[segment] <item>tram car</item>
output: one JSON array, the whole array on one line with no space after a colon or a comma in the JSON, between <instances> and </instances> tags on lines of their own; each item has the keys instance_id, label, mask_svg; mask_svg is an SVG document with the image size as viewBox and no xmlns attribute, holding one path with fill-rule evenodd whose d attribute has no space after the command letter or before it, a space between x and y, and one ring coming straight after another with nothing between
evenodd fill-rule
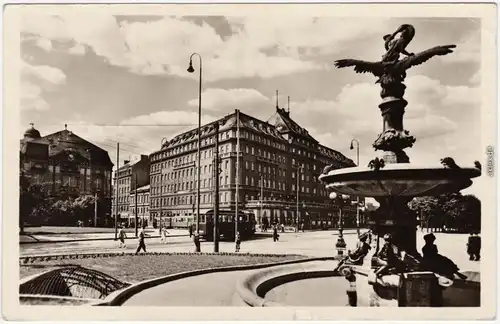
<instances>
[{"instance_id":1,"label":"tram car","mask_svg":"<svg viewBox=\"0 0 500 324\"><path fill-rule=\"evenodd\" d=\"M235 210L227 209L221 209L219 212L219 223L218 221L219 233L224 240L233 240L235 237ZM237 212L239 216L238 229L242 238L246 239L250 238L255 234L256 228L256 221L255 216L251 211L241 210ZM200 216L200 236L209 241L213 241L214 217L214 210L212 209Z\"/></svg>"},{"instance_id":2,"label":"tram car","mask_svg":"<svg viewBox=\"0 0 500 324\"><path fill-rule=\"evenodd\" d=\"M195 217L196 216L173 216L175 217L170 217L170 226L167 227L174 228L187 229L188 227L196 222Z\"/></svg>"}]
</instances>

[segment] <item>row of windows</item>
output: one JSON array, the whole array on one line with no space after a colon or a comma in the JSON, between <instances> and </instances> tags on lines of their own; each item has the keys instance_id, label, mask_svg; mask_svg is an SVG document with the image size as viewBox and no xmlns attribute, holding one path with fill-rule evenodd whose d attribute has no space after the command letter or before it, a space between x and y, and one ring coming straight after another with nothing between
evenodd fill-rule
<instances>
[{"instance_id":1,"label":"row of windows","mask_svg":"<svg viewBox=\"0 0 500 324\"><path fill-rule=\"evenodd\" d=\"M190 205L193 205L193 209L196 202L196 196L188 195L183 195L185 196L180 196L161 198L161 202L159 198L152 198L152 207L160 207L160 201L162 204L162 206ZM212 203L213 199L213 194L200 194L200 203L203 204L208 203ZM226 202L230 202L232 196L229 192L220 193L220 202L224 203Z\"/></svg>"},{"instance_id":2,"label":"row of windows","mask_svg":"<svg viewBox=\"0 0 500 324\"><path fill-rule=\"evenodd\" d=\"M154 186L157 182L162 182L166 180L176 180L180 179L187 180L183 178L189 177L194 179L196 167L188 168L169 172L162 175L151 175L151 182ZM255 165L257 165L257 172L272 175L277 175L282 177L286 177L286 169L248 161L244 161L244 166L245 170L255 171ZM202 166L200 174L203 176L212 176L212 164ZM299 171L304 174L304 169L309 170L311 167L314 172L319 169L315 164L311 165L302 163L302 166ZM221 164L222 171L228 171L230 167L228 159ZM302 180L309 181L310 176L302 174ZM295 178L295 172L292 172L292 178ZM315 181L315 177L311 177L312 181ZM292 162L296 162L294 158Z\"/></svg>"}]
</instances>

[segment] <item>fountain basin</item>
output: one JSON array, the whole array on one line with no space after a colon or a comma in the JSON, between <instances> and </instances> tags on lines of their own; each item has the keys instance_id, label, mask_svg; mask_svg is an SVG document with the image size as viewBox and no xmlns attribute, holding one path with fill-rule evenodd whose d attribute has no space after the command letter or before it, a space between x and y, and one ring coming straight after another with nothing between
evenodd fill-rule
<instances>
[{"instance_id":1,"label":"fountain basin","mask_svg":"<svg viewBox=\"0 0 500 324\"><path fill-rule=\"evenodd\" d=\"M481 176L481 171L475 167L455 168L444 168L441 164L419 165L407 163L399 163L395 164L389 164L377 171L371 169L367 167L355 167L332 170L327 174L323 174L318 178L327 184L327 188L342 194L364 197L379 197L398 196L402 197L429 196L439 195L446 192L453 192L469 187L473 182L469 179Z\"/></svg>"}]
</instances>

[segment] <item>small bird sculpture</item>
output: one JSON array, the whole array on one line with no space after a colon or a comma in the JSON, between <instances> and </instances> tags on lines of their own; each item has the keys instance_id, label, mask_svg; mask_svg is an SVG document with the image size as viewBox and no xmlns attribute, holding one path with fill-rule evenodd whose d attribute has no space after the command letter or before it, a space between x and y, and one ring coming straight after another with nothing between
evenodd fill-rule
<instances>
[{"instance_id":1,"label":"small bird sculpture","mask_svg":"<svg viewBox=\"0 0 500 324\"><path fill-rule=\"evenodd\" d=\"M441 163L445 168L454 169L460 168L455 162L453 158L449 157L445 157L440 160Z\"/></svg>"},{"instance_id":2,"label":"small bird sculpture","mask_svg":"<svg viewBox=\"0 0 500 324\"><path fill-rule=\"evenodd\" d=\"M368 167L373 170L376 171L378 171L385 166L385 163L383 159L379 159L378 157L369 162Z\"/></svg>"},{"instance_id":3,"label":"small bird sculpture","mask_svg":"<svg viewBox=\"0 0 500 324\"><path fill-rule=\"evenodd\" d=\"M482 166L480 162L478 161L474 161L474 164L475 168L479 170L480 171L482 170Z\"/></svg>"}]
</instances>

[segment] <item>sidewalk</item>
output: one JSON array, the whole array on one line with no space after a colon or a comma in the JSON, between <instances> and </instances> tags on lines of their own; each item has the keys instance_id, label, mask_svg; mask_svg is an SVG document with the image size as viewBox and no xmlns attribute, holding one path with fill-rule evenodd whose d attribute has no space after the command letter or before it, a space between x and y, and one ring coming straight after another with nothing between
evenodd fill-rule
<instances>
[{"instance_id":1,"label":"sidewalk","mask_svg":"<svg viewBox=\"0 0 500 324\"><path fill-rule=\"evenodd\" d=\"M49 234L51 233L43 234L27 234L19 236L19 244L52 243L77 242L88 241L98 241L115 240L114 231L99 233L77 233L63 234L57 233ZM189 235L186 229L170 229L169 231L168 237L181 237ZM146 233L149 234L148 238L159 238L159 229L150 228L146 228ZM135 238L135 229L126 229L126 231L128 238Z\"/></svg>"}]
</instances>

